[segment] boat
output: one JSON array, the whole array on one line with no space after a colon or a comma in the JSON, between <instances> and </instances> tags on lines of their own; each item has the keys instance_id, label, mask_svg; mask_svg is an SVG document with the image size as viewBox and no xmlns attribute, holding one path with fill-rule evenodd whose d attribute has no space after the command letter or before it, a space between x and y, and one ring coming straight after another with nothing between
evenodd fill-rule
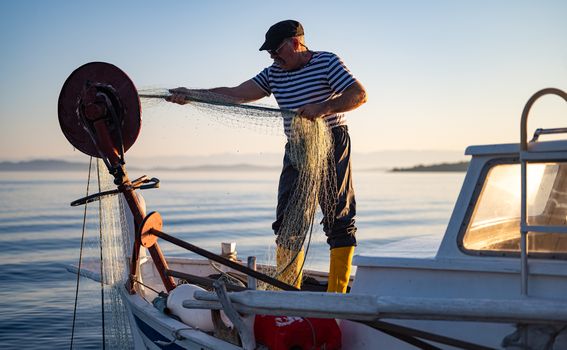
<instances>
[{"instance_id":1,"label":"boat","mask_svg":"<svg viewBox=\"0 0 567 350\"><path fill-rule=\"evenodd\" d=\"M72 205L81 205L107 195L122 193L133 216L135 234L129 260L129 278L119 291L125 302L136 349L332 349L567 349L567 245L567 140L539 140L542 135L567 133L567 128L538 129L528 142L527 125L530 108L541 96L554 95L567 101L567 92L553 88L546 88L535 93L527 102L520 119L520 143L471 146L465 152L471 160L447 228L436 255L431 258L405 258L356 255L353 260L356 269L347 294L325 293L327 272L304 271L305 281L302 290L267 276L268 266L257 265L253 256L242 262L234 258L234 245L224 243L221 255L210 252L162 231L162 219L158 212L146 213L137 189L157 187L159 180L144 176L131 182L125 168L124 154L134 143L140 131L140 105L135 86L124 72L109 63L93 62L80 67L71 74L63 86L59 100L59 120L64 134L74 147L86 154L103 159L118 188L79 199ZM161 239L200 255L202 259L166 258L159 247ZM273 285L272 290L257 290L258 283ZM229 276L242 282L236 283L218 276Z\"/></svg>"}]
</instances>

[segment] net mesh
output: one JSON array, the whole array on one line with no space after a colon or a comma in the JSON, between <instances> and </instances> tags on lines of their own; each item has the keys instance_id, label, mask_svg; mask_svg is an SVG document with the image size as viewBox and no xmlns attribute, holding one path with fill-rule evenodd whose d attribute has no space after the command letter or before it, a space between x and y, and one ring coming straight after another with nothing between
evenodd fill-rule
<instances>
[{"instance_id":1,"label":"net mesh","mask_svg":"<svg viewBox=\"0 0 567 350\"><path fill-rule=\"evenodd\" d=\"M205 118L216 122L224 127L246 129L269 135L281 135L283 132L283 125L282 118L291 118L296 114L292 111L277 109L272 106L260 104L237 104L232 102L225 96L219 94L201 90L192 90L191 96L187 95L187 101L190 102L182 107L185 114L190 117ZM139 90L143 110L172 104L164 100L171 95L167 89L153 88L147 88Z\"/></svg>"},{"instance_id":2,"label":"net mesh","mask_svg":"<svg viewBox=\"0 0 567 350\"><path fill-rule=\"evenodd\" d=\"M336 183L331 131L322 119L312 121L302 118L292 118L292 132L289 142L289 156L292 164L298 171L298 176L294 185L292 193L285 209L283 220L278 232L277 241L278 246L284 248L277 258L277 269L274 276L292 285L297 285L303 269L304 257L308 251L317 205L320 204L323 213L334 214L336 193ZM325 215L323 220L326 227L331 227L334 215Z\"/></svg>"},{"instance_id":3,"label":"net mesh","mask_svg":"<svg viewBox=\"0 0 567 350\"><path fill-rule=\"evenodd\" d=\"M78 293L77 321L74 331L76 339L73 344L73 348L87 348L126 349L132 349L134 344L128 316L128 310L121 297L122 292L128 276L129 267L127 259L132 236L131 226L126 223L124 204L121 196L103 196L99 200L86 205L86 218L85 241L80 268L81 280ZM111 177L103 161L99 159L96 167L92 166L90 179L91 183L91 193L109 190L115 188Z\"/></svg>"},{"instance_id":4,"label":"net mesh","mask_svg":"<svg viewBox=\"0 0 567 350\"><path fill-rule=\"evenodd\" d=\"M270 134L281 134L283 130L283 117L292 120L292 130L289 139L289 156L298 173L291 195L286 207L282 224L278 232L277 245L286 249L290 254L284 255L284 259L276 259L276 254L266 254L272 259L267 263L273 267L263 272L290 284L296 284L301 274L304 262L303 253L307 255L318 204L326 215L323 220L326 227L331 225L335 208L336 192L335 167L333 153L332 135L324 120L320 119L313 121L296 117L292 111L280 110L269 106L232 104L220 95L203 92L182 108L196 115L211 118L226 127L240 127ZM88 209L92 216L99 217L96 224L92 218L89 225L91 232L97 231L87 244L91 260L101 260L101 266L94 264L91 269L94 274L99 273L103 280L102 289L103 294L102 307L104 313L103 321L99 324L103 329L105 348L114 349L128 349L133 347L132 333L129 324L127 307L121 297L121 291L128 277L128 259L132 245L132 228L125 215L129 210L122 196L108 196L101 198L97 209L93 205ZM168 103L163 99L170 95L164 90L151 89L140 92L143 108L150 108ZM115 188L111 177L103 162L99 159L98 168L99 191L106 191ZM92 297L88 297L87 306L95 308L96 300L96 288L85 286L91 289ZM266 284L258 283L258 289L271 289ZM92 320L85 327L92 330Z\"/></svg>"},{"instance_id":5,"label":"net mesh","mask_svg":"<svg viewBox=\"0 0 567 350\"><path fill-rule=\"evenodd\" d=\"M336 196L336 181L332 135L325 121L321 117L313 121L295 116L293 111L279 109L264 105L234 104L225 96L204 90L192 90L185 98L189 103L183 106L188 112L218 121L222 125L230 127L240 127L271 134L277 131L280 136L283 131L284 119L291 120L291 133L289 137L289 156L294 167L299 172L284 213L283 221L278 233L276 244L291 253L284 254L282 258L273 257L269 263L278 266L267 274L291 284L296 284L303 268L304 259L297 256L303 256L303 252L307 253L318 204L324 214L324 226L331 227L334 216ZM165 99L170 95L166 89L145 89L139 91L144 108L149 108L166 103ZM259 289L264 288L259 283Z\"/></svg>"},{"instance_id":6,"label":"net mesh","mask_svg":"<svg viewBox=\"0 0 567 350\"><path fill-rule=\"evenodd\" d=\"M127 280L129 271L128 258L128 251L132 244L131 239L134 235L129 230L125 215L125 201L122 196L107 196L100 199L100 221L101 229L100 244L102 248L102 273L104 285L104 306L105 320L104 329L107 347L111 349L125 349L132 348L132 336L129 324L127 307L121 297L121 293ZM98 171L100 190L105 191L115 188L112 177L103 162L99 158L98 163Z\"/></svg>"}]
</instances>

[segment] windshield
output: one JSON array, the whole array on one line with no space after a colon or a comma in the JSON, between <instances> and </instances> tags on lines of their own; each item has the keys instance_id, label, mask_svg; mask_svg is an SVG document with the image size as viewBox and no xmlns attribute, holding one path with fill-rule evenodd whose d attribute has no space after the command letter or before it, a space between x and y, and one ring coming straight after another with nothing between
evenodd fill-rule
<instances>
[{"instance_id":1,"label":"windshield","mask_svg":"<svg viewBox=\"0 0 567 350\"><path fill-rule=\"evenodd\" d=\"M477 251L502 252L519 252L520 248L521 172L519 164L499 164L491 167L488 172L481 191L478 196L463 239L464 250ZM567 163L546 163L528 164L527 171L527 207L528 225L565 225L567 214ZM528 234L528 253L567 253L567 235L562 235L558 233L541 233L535 232Z\"/></svg>"}]
</instances>

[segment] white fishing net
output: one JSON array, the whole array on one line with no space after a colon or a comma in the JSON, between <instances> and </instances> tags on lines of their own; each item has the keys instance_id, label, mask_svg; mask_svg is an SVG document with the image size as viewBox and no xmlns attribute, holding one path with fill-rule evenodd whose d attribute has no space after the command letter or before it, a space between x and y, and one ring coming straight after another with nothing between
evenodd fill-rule
<instances>
[{"instance_id":1,"label":"white fishing net","mask_svg":"<svg viewBox=\"0 0 567 350\"><path fill-rule=\"evenodd\" d=\"M105 320L104 329L106 341L106 347L110 349L125 349L132 348L132 336L128 318L128 310L121 297L129 273L128 252L131 248L133 233L128 231L130 226L126 223L125 212L125 203L122 196L107 196L100 199L100 219L102 255L102 271L104 286L104 308ZM98 171L100 191L107 191L115 188L112 177L103 162L99 158L98 163Z\"/></svg>"},{"instance_id":2,"label":"white fishing net","mask_svg":"<svg viewBox=\"0 0 567 350\"><path fill-rule=\"evenodd\" d=\"M186 116L205 119L209 121L215 121L220 126L230 128L234 128L251 130L268 135L281 135L283 132L283 126L282 119L284 116L291 119L295 113L293 111L281 110L269 105L257 104L236 104L232 102L223 95L202 90L191 90L196 92L187 97L189 103L182 107ZM155 88L147 88L139 90L139 94L141 101L142 109L146 111L151 108L169 106L172 104L164 99L171 95L167 89Z\"/></svg>"},{"instance_id":3,"label":"white fishing net","mask_svg":"<svg viewBox=\"0 0 567 350\"><path fill-rule=\"evenodd\" d=\"M121 291L124 287L129 273L128 252L133 235L130 231L130 226L126 223L124 205L121 200L122 196L101 196L99 201L95 201L86 205L85 228L84 236L85 240L84 247L81 254L80 275L87 278L82 278L79 285L76 318L76 323L73 330L74 335L73 348L86 348L96 346L108 349L133 349L133 343L132 334L128 317L128 310L121 297ZM103 161L98 158L98 162L91 167L89 194L110 190L116 187Z\"/></svg>"},{"instance_id":4,"label":"white fishing net","mask_svg":"<svg viewBox=\"0 0 567 350\"><path fill-rule=\"evenodd\" d=\"M218 121L224 127L239 127L274 135L283 133L283 117L292 119L292 131L289 140L289 155L292 163L299 172L285 211L283 221L278 233L277 244L290 252L284 259L277 259L273 251L265 255L271 258L267 274L290 284L296 284L303 268L303 252L307 255L318 204L324 213L332 213L325 217L325 225L331 226L335 211L336 185L332 138L330 130L321 118L314 121L296 117L293 112L280 110L269 106L232 104L221 96L204 92L182 107L194 114ZM102 279L103 283L99 286L93 285L80 288L88 291L80 298L79 309L83 305L89 309L90 320L78 319L79 325L84 331L92 331L93 321L103 332L105 348L114 349L128 349L133 347L132 335L127 314L128 310L121 297L121 290L128 279L130 251L133 243L133 234L125 216L129 209L121 196L106 196L88 206L87 230L90 234L87 238L85 259L99 264L86 263L81 275ZM113 179L102 161L98 159L98 175L94 176L95 170L91 170L91 181L99 183L99 188L90 192L114 190ZM141 94L144 109L169 103L164 100L168 93L154 90ZM103 311L101 319L93 320L97 309L101 310L101 302ZM258 289L271 289L266 284L258 283ZM88 267L91 271L83 271Z\"/></svg>"},{"instance_id":5,"label":"white fishing net","mask_svg":"<svg viewBox=\"0 0 567 350\"><path fill-rule=\"evenodd\" d=\"M297 258L301 251L308 253L309 243L318 204L320 205L323 213L331 213L325 216L325 225L330 227L334 216L336 196L336 174L334 160L332 135L325 121L320 118L313 121L295 116L294 111L282 110L269 106L231 103L225 96L202 90L191 90L191 94L186 96L189 103L179 108L185 108L188 113L200 115L206 118L218 121L220 125L227 127L237 127L251 129L266 134L282 134L284 118L292 121L291 132L289 139L289 156L298 173L293 192L286 207L283 221L278 233L277 244L290 252L282 259L278 259L277 266L268 274L294 285L303 268L304 260ZM144 108L150 108L167 103L165 99L170 95L165 89L146 89L139 91ZM274 258L269 264L276 266L275 254L266 254ZM286 271L289 266L298 263L299 267ZM259 283L258 288L264 288L263 284Z\"/></svg>"},{"instance_id":6,"label":"white fishing net","mask_svg":"<svg viewBox=\"0 0 567 350\"><path fill-rule=\"evenodd\" d=\"M292 163L299 173L292 193L286 207L281 227L279 229L277 240L277 245L285 249L277 261L277 269L274 276L289 284L296 285L304 265L303 252L307 257L317 207L319 203L323 212L332 214L324 216L325 225L331 227L334 216L336 195L336 180L332 136L330 130L322 119L311 121L304 118L292 118L292 134L289 140L289 155ZM297 269L290 266L300 264Z\"/></svg>"}]
</instances>

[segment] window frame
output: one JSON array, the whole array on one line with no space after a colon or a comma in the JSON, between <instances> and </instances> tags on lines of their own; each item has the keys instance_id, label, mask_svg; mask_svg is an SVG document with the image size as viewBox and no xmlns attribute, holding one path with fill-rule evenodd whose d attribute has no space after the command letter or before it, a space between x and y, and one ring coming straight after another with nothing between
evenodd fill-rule
<instances>
[{"instance_id":1,"label":"window frame","mask_svg":"<svg viewBox=\"0 0 567 350\"><path fill-rule=\"evenodd\" d=\"M487 161L483 167L476 183L473 193L469 202L461 225L457 237L457 244L458 248L463 254L473 256L503 257L510 258L519 258L521 254L520 250L516 251L479 250L474 250L465 248L464 243L464 238L471 221L473 214L478 202L483 188L486 182L488 174L493 167L500 165L520 165L520 161L519 157L505 157ZM567 260L567 252L563 253L535 252L528 252L528 258L559 260ZM547 160L537 163L561 162L557 160ZM520 237L520 231L518 231L518 237ZM532 233L528 234L529 237Z\"/></svg>"}]
</instances>

